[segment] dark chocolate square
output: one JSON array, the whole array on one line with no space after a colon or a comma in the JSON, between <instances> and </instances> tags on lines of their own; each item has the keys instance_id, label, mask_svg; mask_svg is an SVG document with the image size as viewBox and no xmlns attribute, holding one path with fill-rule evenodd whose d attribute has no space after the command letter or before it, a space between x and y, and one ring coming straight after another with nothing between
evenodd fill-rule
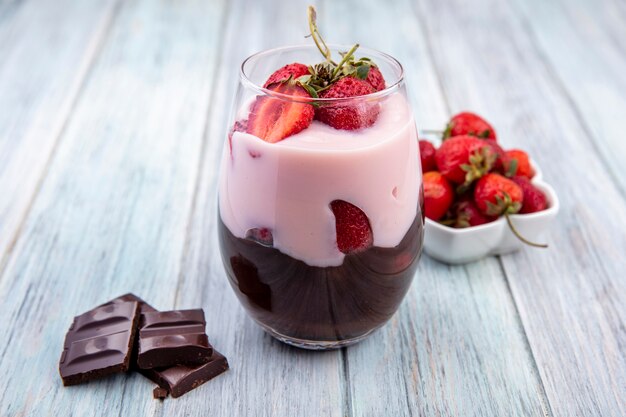
<instances>
[{"instance_id":1,"label":"dark chocolate square","mask_svg":"<svg viewBox=\"0 0 626 417\"><path fill-rule=\"evenodd\" d=\"M133 346L139 315L140 304L134 300L97 307L75 318L66 336L64 346L59 365L59 371L65 386L73 385L115 373L125 372L129 369Z\"/></svg>"},{"instance_id":2,"label":"dark chocolate square","mask_svg":"<svg viewBox=\"0 0 626 417\"><path fill-rule=\"evenodd\" d=\"M161 387L168 390L172 398L177 398L221 374L229 369L229 365L227 360L222 354L213 349L213 354L209 362L199 366L191 367L181 365L164 369L159 369L143 370L143 374L155 382Z\"/></svg>"},{"instance_id":3,"label":"dark chocolate square","mask_svg":"<svg viewBox=\"0 0 626 417\"><path fill-rule=\"evenodd\" d=\"M144 369L160 368L178 365L186 365L191 366L206 363L211 357L213 350L205 333L205 323L204 313L200 308L190 310L180 310L161 312L147 312L141 315L139 334L139 347L137 361L139 368Z\"/></svg>"}]
</instances>

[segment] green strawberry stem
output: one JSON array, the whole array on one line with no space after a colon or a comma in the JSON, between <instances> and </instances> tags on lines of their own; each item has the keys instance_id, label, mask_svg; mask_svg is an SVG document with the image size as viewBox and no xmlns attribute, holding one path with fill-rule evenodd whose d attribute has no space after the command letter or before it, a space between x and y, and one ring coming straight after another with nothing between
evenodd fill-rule
<instances>
[{"instance_id":1,"label":"green strawberry stem","mask_svg":"<svg viewBox=\"0 0 626 417\"><path fill-rule=\"evenodd\" d=\"M311 37L315 43L317 48L325 58L323 62L309 66L309 74L298 77L298 82L314 97L329 88L340 79L344 77L351 76L363 80L367 79L369 72L372 67L376 67L375 63L368 57L364 57L356 59L354 55L355 51L359 48L359 44L355 44L348 52L339 52L342 57L338 64L332 59L332 53L319 32L316 21L316 11L313 6L309 6L307 10L309 29L310 33L305 37Z\"/></svg>"},{"instance_id":2,"label":"green strawberry stem","mask_svg":"<svg viewBox=\"0 0 626 417\"><path fill-rule=\"evenodd\" d=\"M549 246L546 244L540 244L532 242L523 237L516 229L512 223L509 214L505 212L504 215L509 226L514 235L521 241L526 244L533 247L543 248L547 248Z\"/></svg>"},{"instance_id":3,"label":"green strawberry stem","mask_svg":"<svg viewBox=\"0 0 626 417\"><path fill-rule=\"evenodd\" d=\"M467 190L473 182L490 172L496 161L496 155L491 152L489 148L486 146L475 152L469 157L469 164L461 164L461 168L466 172L465 181L463 185Z\"/></svg>"},{"instance_id":4,"label":"green strawberry stem","mask_svg":"<svg viewBox=\"0 0 626 417\"><path fill-rule=\"evenodd\" d=\"M310 31L310 35L313 39L317 47L322 54L326 59L329 62L336 66L337 65L332 59L330 50L321 36L317 27L316 20L316 9L312 6L308 6L308 22Z\"/></svg>"},{"instance_id":5,"label":"green strawberry stem","mask_svg":"<svg viewBox=\"0 0 626 417\"><path fill-rule=\"evenodd\" d=\"M445 128L443 132L442 133L442 141L444 141L447 139L451 137L451 133L453 126L452 122L448 123L447 123Z\"/></svg>"},{"instance_id":6,"label":"green strawberry stem","mask_svg":"<svg viewBox=\"0 0 626 417\"><path fill-rule=\"evenodd\" d=\"M518 160L514 158L512 158L509 163L509 166L505 174L506 177L510 178L514 176L517 171L518 167Z\"/></svg>"},{"instance_id":7,"label":"green strawberry stem","mask_svg":"<svg viewBox=\"0 0 626 417\"><path fill-rule=\"evenodd\" d=\"M343 65L350 60L354 53L359 47L360 45L357 43L344 55L342 59L336 67L333 72L332 76L333 80L339 73L342 69Z\"/></svg>"}]
</instances>

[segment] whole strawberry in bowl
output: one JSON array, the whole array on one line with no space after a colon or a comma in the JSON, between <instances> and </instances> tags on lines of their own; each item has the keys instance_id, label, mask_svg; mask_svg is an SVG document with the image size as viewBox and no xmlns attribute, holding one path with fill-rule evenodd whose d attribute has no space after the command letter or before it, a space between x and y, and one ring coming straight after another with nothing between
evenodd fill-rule
<instances>
[{"instance_id":1,"label":"whole strawberry in bowl","mask_svg":"<svg viewBox=\"0 0 626 417\"><path fill-rule=\"evenodd\" d=\"M445 263L458 264L474 261L490 255L500 255L516 251L525 246L541 248L546 248L547 232L559 210L558 198L552 187L543 180L541 171L525 151L518 149L504 150L501 144L495 142L495 131L490 123L474 113L464 112L452 118L445 132L439 132L442 142L435 152L436 170L424 174L426 225L424 249L428 255ZM451 198L443 196L440 177L447 180L454 190ZM438 198L430 200L426 194L430 182L432 191L436 189ZM441 209L445 204L448 208L445 214L441 216ZM427 148L427 154L433 152Z\"/></svg>"}]
</instances>

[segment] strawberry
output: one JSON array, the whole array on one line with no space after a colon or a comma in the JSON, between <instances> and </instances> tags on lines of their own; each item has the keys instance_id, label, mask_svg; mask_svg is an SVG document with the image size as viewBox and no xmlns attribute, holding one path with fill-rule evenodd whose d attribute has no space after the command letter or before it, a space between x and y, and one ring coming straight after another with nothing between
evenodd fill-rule
<instances>
[{"instance_id":1,"label":"strawberry","mask_svg":"<svg viewBox=\"0 0 626 417\"><path fill-rule=\"evenodd\" d=\"M252 104L247 126L247 132L256 136L270 143L274 143L301 131L309 126L314 116L314 107L310 104L267 96L257 96L256 101ZM270 85L268 89L281 94L298 98L310 98L309 93L302 87L292 82L286 82Z\"/></svg>"},{"instance_id":2,"label":"strawberry","mask_svg":"<svg viewBox=\"0 0 626 417\"><path fill-rule=\"evenodd\" d=\"M504 215L511 230L516 237L526 244L537 247L547 247L547 245L539 244L529 241L519 234L511 221L510 216L512 214L518 213L522 207L524 199L524 193L522 188L515 182L499 174L494 173L490 173L478 180L474 190L474 200L479 210L484 214L490 216L497 216Z\"/></svg>"},{"instance_id":3,"label":"strawberry","mask_svg":"<svg viewBox=\"0 0 626 417\"><path fill-rule=\"evenodd\" d=\"M243 120L239 120L235 122L231 131L231 134L236 131L243 132L247 131L248 122L249 121L245 119Z\"/></svg>"},{"instance_id":4,"label":"strawberry","mask_svg":"<svg viewBox=\"0 0 626 417\"><path fill-rule=\"evenodd\" d=\"M267 228L255 228L249 229L246 233L246 238L252 240L265 246L271 247L273 244L273 236L271 230Z\"/></svg>"},{"instance_id":5,"label":"strawberry","mask_svg":"<svg viewBox=\"0 0 626 417\"><path fill-rule=\"evenodd\" d=\"M423 173L436 170L437 168L435 157L436 149L430 141L426 140L419 140L419 147L421 162L422 171Z\"/></svg>"},{"instance_id":6,"label":"strawberry","mask_svg":"<svg viewBox=\"0 0 626 417\"><path fill-rule=\"evenodd\" d=\"M506 169L509 165L509 157L500 145L493 140L484 139L484 144L490 148L496 155L495 161L493 165L493 170L497 172L502 174L506 173Z\"/></svg>"},{"instance_id":7,"label":"strawberry","mask_svg":"<svg viewBox=\"0 0 626 417\"><path fill-rule=\"evenodd\" d=\"M484 140L471 136L464 135L455 137L445 140L436 152L435 157L438 169L448 180L456 184L470 185L473 181L488 173L493 167L497 159L497 154L492 146Z\"/></svg>"},{"instance_id":8,"label":"strawberry","mask_svg":"<svg viewBox=\"0 0 626 417\"><path fill-rule=\"evenodd\" d=\"M522 189L513 181L499 174L494 173L490 173L479 179L474 190L474 199L477 206L483 214L491 216L498 216L504 214L516 214L521 208L524 196Z\"/></svg>"},{"instance_id":9,"label":"strawberry","mask_svg":"<svg viewBox=\"0 0 626 417\"><path fill-rule=\"evenodd\" d=\"M308 67L308 73L299 77L296 81L310 93L312 97L327 99L340 99L364 96L385 89L385 80L380 70L370 58L366 57L356 58L355 53L360 44L355 44L348 51L340 52L341 59L335 61L332 57L332 52L322 38L316 24L317 14L313 6L309 6L307 10L308 22L310 31L309 35L324 58L322 62ZM314 118L337 129L348 130L354 130L369 127L376 122L381 107L372 100L336 100L326 102L322 100L319 104Z\"/></svg>"},{"instance_id":10,"label":"strawberry","mask_svg":"<svg viewBox=\"0 0 626 417\"><path fill-rule=\"evenodd\" d=\"M248 120L244 119L245 120L240 120L236 121L231 129L228 133L228 138L230 151L232 157L232 137L235 131L236 132L246 132L247 130Z\"/></svg>"},{"instance_id":11,"label":"strawberry","mask_svg":"<svg viewBox=\"0 0 626 417\"><path fill-rule=\"evenodd\" d=\"M525 214L532 213L544 210L547 208L547 200L545 194L539 189L533 185L527 177L523 176L516 176L511 179L523 190L523 203L519 214Z\"/></svg>"},{"instance_id":12,"label":"strawberry","mask_svg":"<svg viewBox=\"0 0 626 417\"><path fill-rule=\"evenodd\" d=\"M328 104L319 108L317 114L317 118L321 121L337 129L352 130L368 127L374 124L377 119L380 109L377 103L369 103L364 101L362 102L339 104ZM353 77L342 77L319 95L323 98L345 98L362 96L373 93L374 89L364 80Z\"/></svg>"},{"instance_id":13,"label":"strawberry","mask_svg":"<svg viewBox=\"0 0 626 417\"><path fill-rule=\"evenodd\" d=\"M309 70L307 66L303 64L299 63L293 63L284 66L273 73L270 76L265 83L263 87L266 88L271 85L276 83L283 82L291 78L296 79L301 76L309 74Z\"/></svg>"},{"instance_id":14,"label":"strawberry","mask_svg":"<svg viewBox=\"0 0 626 417\"><path fill-rule=\"evenodd\" d=\"M375 91L379 91L384 90L386 86L384 78L378 67L374 66L370 66L367 77L366 76L365 80Z\"/></svg>"},{"instance_id":15,"label":"strawberry","mask_svg":"<svg viewBox=\"0 0 626 417\"><path fill-rule=\"evenodd\" d=\"M514 149L506 151L506 155L507 159L505 163L504 170L509 177L518 176L528 177L529 179L535 176L535 172L530 163L529 156L525 151L517 149Z\"/></svg>"},{"instance_id":16,"label":"strawberry","mask_svg":"<svg viewBox=\"0 0 626 417\"><path fill-rule=\"evenodd\" d=\"M453 204L451 211L450 220L447 224L457 228L463 228L485 224L494 221L496 217L484 215L478 208L471 197L463 198Z\"/></svg>"},{"instance_id":17,"label":"strawberry","mask_svg":"<svg viewBox=\"0 0 626 417\"><path fill-rule=\"evenodd\" d=\"M369 220L363 211L354 205L342 200L333 200L330 205L332 211L335 217L336 226L337 244L340 251L346 254L362 251L372 246L373 242L373 236Z\"/></svg>"},{"instance_id":18,"label":"strawberry","mask_svg":"<svg viewBox=\"0 0 626 417\"><path fill-rule=\"evenodd\" d=\"M463 135L467 135L476 136L480 138L487 139L496 140L496 133L492 126L485 120L481 117L471 112L462 112L453 116L448 123L444 132L443 138L445 139L456 136Z\"/></svg>"},{"instance_id":19,"label":"strawberry","mask_svg":"<svg viewBox=\"0 0 626 417\"><path fill-rule=\"evenodd\" d=\"M423 176L424 196L424 202L425 216L430 219L436 221L442 218L448 210L454 199L454 191L449 183L443 175L436 171L425 172Z\"/></svg>"}]
</instances>

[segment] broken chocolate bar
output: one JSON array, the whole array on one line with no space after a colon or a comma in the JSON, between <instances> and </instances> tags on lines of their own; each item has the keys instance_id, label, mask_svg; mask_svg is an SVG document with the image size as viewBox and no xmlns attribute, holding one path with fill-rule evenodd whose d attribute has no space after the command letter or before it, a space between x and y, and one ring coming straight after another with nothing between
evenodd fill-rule
<instances>
[{"instance_id":1,"label":"broken chocolate bar","mask_svg":"<svg viewBox=\"0 0 626 417\"><path fill-rule=\"evenodd\" d=\"M167 368L157 369L141 369L137 368L136 364L131 364L131 368L135 369L147 378L156 383L162 388L170 392L173 398L177 398L226 371L230 368L227 359L219 352L213 349L213 354L211 358L207 363L197 366L188 366L180 365ZM132 293L128 293L117 298L106 304L134 301L140 303L140 309L141 313L157 312L157 310L143 300Z\"/></svg>"},{"instance_id":2,"label":"broken chocolate bar","mask_svg":"<svg viewBox=\"0 0 626 417\"><path fill-rule=\"evenodd\" d=\"M139 297L131 293L127 293L99 306L100 307L132 301L139 303L139 307L138 324L140 320L140 314L148 312L153 312L158 311L152 307ZM138 341L137 341L139 332L136 330L134 343L133 350L130 363L130 369L132 370L141 372L137 365Z\"/></svg>"},{"instance_id":3,"label":"broken chocolate bar","mask_svg":"<svg viewBox=\"0 0 626 417\"><path fill-rule=\"evenodd\" d=\"M167 389L173 398L177 398L221 374L229 369L228 361L222 354L213 349L213 355L209 362L199 366L189 367L181 365L163 369L158 369L142 370L142 373L155 382L162 388Z\"/></svg>"},{"instance_id":4,"label":"broken chocolate bar","mask_svg":"<svg viewBox=\"0 0 626 417\"><path fill-rule=\"evenodd\" d=\"M98 307L75 318L66 336L63 350L59 364L59 371L65 386L73 385L115 373L125 372L129 369L134 339L139 317L139 303L135 301L128 301Z\"/></svg>"},{"instance_id":5,"label":"broken chocolate bar","mask_svg":"<svg viewBox=\"0 0 626 417\"><path fill-rule=\"evenodd\" d=\"M142 314L140 323L139 336L139 348L137 362L139 368L144 369L160 368L178 365L186 365L191 366L206 363L211 357L213 350L205 333L205 320L203 311L199 309L181 310L162 312L149 312Z\"/></svg>"}]
</instances>

